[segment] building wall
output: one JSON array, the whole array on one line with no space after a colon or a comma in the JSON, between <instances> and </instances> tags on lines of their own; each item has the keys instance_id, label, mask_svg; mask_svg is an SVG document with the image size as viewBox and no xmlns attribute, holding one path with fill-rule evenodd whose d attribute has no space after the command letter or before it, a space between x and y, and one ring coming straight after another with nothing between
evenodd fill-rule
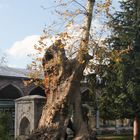
<instances>
[{"instance_id":1,"label":"building wall","mask_svg":"<svg viewBox=\"0 0 140 140\"><path fill-rule=\"evenodd\" d=\"M34 95L39 93L40 92L42 93L41 87L38 87L33 84L31 84L27 86L24 85L24 81L29 79L27 79L18 77L16 77L0 76L0 111L5 112L9 112L11 116L12 118L13 116L13 122L11 122L12 129L11 132L12 132L11 135L14 135L14 128L15 116L18 116L15 113L15 99L26 96L27 95ZM32 117L32 112L34 109L35 108L30 108L30 104L29 106L27 102L26 108L30 110L31 111L25 110L22 112L29 112L30 115L29 116L27 115L28 118L31 125L36 125L38 120L38 118L35 119L36 123L32 122L33 121L31 115ZM19 110L19 114L21 112L25 102L21 105L21 110ZM32 126L31 129L32 129L36 127L37 126ZM44 96L45 96L45 92L44 94L40 94ZM22 118L23 116L25 114L22 114ZM10 125L9 128L10 130ZM18 127L17 129L19 130ZM31 107L33 107L32 105ZM31 131L33 130L29 130ZM19 134L19 131L18 132Z\"/></svg>"},{"instance_id":2,"label":"building wall","mask_svg":"<svg viewBox=\"0 0 140 140\"><path fill-rule=\"evenodd\" d=\"M15 103L15 110L16 108L15 113L15 137L17 137L23 135L27 135L29 134L38 127L38 123L41 116L42 110L43 107L46 101L46 98L38 95L34 95L32 96L28 96L17 99ZM22 121L27 120L25 123ZM29 123L28 124L28 125L25 124Z\"/></svg>"},{"instance_id":3,"label":"building wall","mask_svg":"<svg viewBox=\"0 0 140 140\"><path fill-rule=\"evenodd\" d=\"M26 80L27 80L27 79L16 77L12 77L0 76L0 90L1 90L5 87L9 85L12 85L17 88L20 92L22 96L29 95L29 94L34 87L35 89L35 85L31 84L32 85L25 86L23 82Z\"/></svg>"}]
</instances>

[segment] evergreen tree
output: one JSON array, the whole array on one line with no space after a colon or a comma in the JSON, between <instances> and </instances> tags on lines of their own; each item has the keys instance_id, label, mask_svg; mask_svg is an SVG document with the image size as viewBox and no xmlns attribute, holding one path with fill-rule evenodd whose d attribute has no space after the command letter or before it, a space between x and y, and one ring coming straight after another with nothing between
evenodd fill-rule
<instances>
[{"instance_id":1,"label":"evergreen tree","mask_svg":"<svg viewBox=\"0 0 140 140\"><path fill-rule=\"evenodd\" d=\"M10 128L9 130L11 123L12 119L9 113L5 113L0 111L0 140L13 140L13 138L9 135L11 135Z\"/></svg>"},{"instance_id":2,"label":"evergreen tree","mask_svg":"<svg viewBox=\"0 0 140 140\"><path fill-rule=\"evenodd\" d=\"M140 34L139 9L139 1L135 0L126 0L128 1L123 1L120 3L121 7L121 11L117 11L111 18L111 20L109 24L112 30L112 34L108 40L111 50L112 48L110 63L107 68L106 70L105 83L106 83L102 93L100 97L100 108L103 115L113 116L113 118L135 118L134 122L138 123L139 122L140 110ZM136 140L140 138L138 133L139 129L137 124L136 124L137 128L137 132L135 135L134 139ZM135 134L135 129L134 132Z\"/></svg>"}]
</instances>

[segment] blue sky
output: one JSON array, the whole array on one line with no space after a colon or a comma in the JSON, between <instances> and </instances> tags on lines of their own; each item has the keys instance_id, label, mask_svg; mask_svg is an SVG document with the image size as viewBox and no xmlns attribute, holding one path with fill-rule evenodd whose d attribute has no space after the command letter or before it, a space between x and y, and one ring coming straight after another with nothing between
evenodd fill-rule
<instances>
[{"instance_id":1,"label":"blue sky","mask_svg":"<svg viewBox=\"0 0 140 140\"><path fill-rule=\"evenodd\" d=\"M11 46L15 41L20 40L27 36L37 34L37 35L41 33L43 28L45 24L49 23L51 21L50 17L50 13L45 11L40 7L41 5L50 6L50 2L44 2L47 0L0 0L0 46L3 48L7 48Z\"/></svg>"},{"instance_id":2,"label":"blue sky","mask_svg":"<svg viewBox=\"0 0 140 140\"><path fill-rule=\"evenodd\" d=\"M3 52L4 53L14 45L17 41L21 41L21 43L29 37L31 36L36 37L41 34L44 27L46 25L50 24L53 20L54 18L50 10L44 10L40 7L43 5L46 7L51 7L52 5L51 0L5 0L0 0L0 50L1 56ZM8 62L11 65L19 67L25 67L26 63L27 62L23 62L23 64L19 63L17 59L18 59L18 55L14 60L14 56L12 59L12 56L7 56Z\"/></svg>"},{"instance_id":3,"label":"blue sky","mask_svg":"<svg viewBox=\"0 0 140 140\"><path fill-rule=\"evenodd\" d=\"M52 14L51 9L45 10L44 11L41 7L42 5L47 8L53 6L52 0L0 0L0 58L3 53L6 53L7 55L8 64L11 66L20 67L26 67L27 63L28 63L27 52L29 52L33 50L29 47L35 43L39 39L39 35L41 34L43 29L45 25L48 25L52 23L56 17ZM22 52L24 51L25 53Z\"/></svg>"}]
</instances>

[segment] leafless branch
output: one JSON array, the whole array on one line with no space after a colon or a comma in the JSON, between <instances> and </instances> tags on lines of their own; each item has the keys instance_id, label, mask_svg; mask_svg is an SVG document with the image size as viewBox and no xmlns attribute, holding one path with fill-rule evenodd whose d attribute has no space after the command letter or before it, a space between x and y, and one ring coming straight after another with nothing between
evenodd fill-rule
<instances>
[{"instance_id":1,"label":"leafless branch","mask_svg":"<svg viewBox=\"0 0 140 140\"><path fill-rule=\"evenodd\" d=\"M85 6L84 6L76 0L73 0L74 2L80 6L87 12L87 10Z\"/></svg>"}]
</instances>

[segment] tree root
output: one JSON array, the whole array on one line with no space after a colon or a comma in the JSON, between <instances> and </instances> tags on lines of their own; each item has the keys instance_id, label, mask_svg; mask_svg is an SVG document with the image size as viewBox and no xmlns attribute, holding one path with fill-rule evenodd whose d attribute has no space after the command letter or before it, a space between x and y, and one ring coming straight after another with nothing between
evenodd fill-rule
<instances>
[{"instance_id":1,"label":"tree root","mask_svg":"<svg viewBox=\"0 0 140 140\"><path fill-rule=\"evenodd\" d=\"M82 135L81 133L81 136L70 137L68 136L64 138L60 138L59 130L58 128L50 127L52 128L48 127L50 128L41 128L33 132L28 138L24 139L25 140L97 140L96 137L95 133L93 132L87 135Z\"/></svg>"}]
</instances>

